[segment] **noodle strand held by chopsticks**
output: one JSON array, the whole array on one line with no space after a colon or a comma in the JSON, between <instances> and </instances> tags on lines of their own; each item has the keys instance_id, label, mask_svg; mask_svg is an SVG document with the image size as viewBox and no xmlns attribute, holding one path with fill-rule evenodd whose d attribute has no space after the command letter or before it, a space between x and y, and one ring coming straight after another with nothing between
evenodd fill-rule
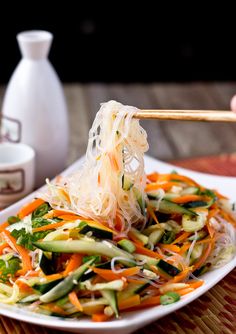
<instances>
[{"instance_id":1,"label":"noodle strand held by chopsticks","mask_svg":"<svg viewBox=\"0 0 236 334\"><path fill-rule=\"evenodd\" d=\"M133 116L137 109L130 106L125 106L120 103L114 101L110 101L102 104L100 109L97 114L89 133L89 137L85 161L81 170L71 176L67 180L66 184L63 188L69 196L70 202L59 197L57 189L51 185L51 192L48 199L51 205L57 208L62 206L66 209L70 209L82 216L109 224L114 229L114 221L118 215L122 221L123 233L127 232L132 224L140 221L144 221L145 218L137 200L137 195L143 202L145 199L145 192L146 176L144 170L144 152L148 151L147 135L145 131L140 125L138 120L133 118ZM128 181L130 185L130 189L124 189L123 184L124 180Z\"/></svg>"}]
</instances>

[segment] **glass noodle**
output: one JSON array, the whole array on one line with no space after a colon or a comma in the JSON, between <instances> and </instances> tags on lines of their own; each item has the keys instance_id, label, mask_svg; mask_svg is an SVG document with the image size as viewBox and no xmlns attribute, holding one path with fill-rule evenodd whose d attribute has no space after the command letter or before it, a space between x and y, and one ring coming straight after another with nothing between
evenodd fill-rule
<instances>
[{"instance_id":1,"label":"glass noodle","mask_svg":"<svg viewBox=\"0 0 236 334\"><path fill-rule=\"evenodd\" d=\"M49 184L49 192L43 196L50 204L54 208L61 208L70 210L84 217L107 223L113 228L118 219L121 226L120 230L125 233L130 229L131 224L138 222L143 222L145 218L141 209L137 201L137 192L144 203L145 195L144 189L146 182L146 178L144 170L144 152L148 151L147 135L144 129L140 126L139 121L133 118L134 113L138 110L134 107L126 106L114 101L110 101L102 104L100 109L97 114L89 133L89 138L85 161L81 169L76 173L65 180L61 179L56 185ZM124 181L130 183L130 188L124 189Z\"/></svg>"}]
</instances>

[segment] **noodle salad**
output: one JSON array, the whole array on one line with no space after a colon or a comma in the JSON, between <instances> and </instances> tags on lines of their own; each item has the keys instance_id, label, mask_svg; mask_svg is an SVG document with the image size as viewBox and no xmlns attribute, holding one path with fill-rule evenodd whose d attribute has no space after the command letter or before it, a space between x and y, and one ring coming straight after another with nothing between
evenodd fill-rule
<instances>
[{"instance_id":1,"label":"noodle salad","mask_svg":"<svg viewBox=\"0 0 236 334\"><path fill-rule=\"evenodd\" d=\"M175 172L164 174L156 172L146 175L144 169L144 153L148 150L147 135L137 120L133 118L136 108L123 105L114 101L102 104L90 131L85 161L81 169L69 177L58 176L52 183L47 180L47 190L25 206L16 214L0 225L0 303L14 304L34 312L68 318L78 318L85 315L98 322L120 317L122 312L139 310L150 306L173 304L205 283L201 274L228 263L235 255L235 236L236 220L234 207L227 198L215 190L206 188L190 178Z\"/></svg>"}]
</instances>

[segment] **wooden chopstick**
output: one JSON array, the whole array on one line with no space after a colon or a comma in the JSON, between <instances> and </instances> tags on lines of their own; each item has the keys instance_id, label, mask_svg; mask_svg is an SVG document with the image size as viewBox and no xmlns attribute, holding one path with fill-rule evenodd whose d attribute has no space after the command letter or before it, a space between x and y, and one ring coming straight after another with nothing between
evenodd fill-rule
<instances>
[{"instance_id":1,"label":"wooden chopstick","mask_svg":"<svg viewBox=\"0 0 236 334\"><path fill-rule=\"evenodd\" d=\"M140 110L135 113L134 118L143 119L148 119L171 120L194 121L219 122L236 122L236 113L229 111L206 110L164 110L166 109L160 110L151 110L145 109L147 110Z\"/></svg>"}]
</instances>

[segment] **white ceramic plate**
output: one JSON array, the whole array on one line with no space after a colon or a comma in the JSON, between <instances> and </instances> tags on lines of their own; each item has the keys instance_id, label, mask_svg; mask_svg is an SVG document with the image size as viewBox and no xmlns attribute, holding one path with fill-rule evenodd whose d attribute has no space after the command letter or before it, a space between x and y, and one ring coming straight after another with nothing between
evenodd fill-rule
<instances>
[{"instance_id":1,"label":"white ceramic plate","mask_svg":"<svg viewBox=\"0 0 236 334\"><path fill-rule=\"evenodd\" d=\"M185 296L177 303L165 306L159 306L140 311L123 314L121 319L103 323L94 323L85 318L78 320L65 320L54 317L40 315L28 312L15 306L0 304L0 314L16 319L30 323L74 332L86 333L90 334L95 333L103 334L110 333L116 334L120 333L125 334L130 333L188 304L206 292L230 272L236 265L236 256L233 260L222 268L215 270L204 275L205 284L193 292ZM214 176L196 172L180 168L174 166L154 159L149 157L145 157L146 172L157 171L167 173L174 170L194 178L198 182L210 188L215 188L232 199L236 201L236 178L228 177ZM13 215L18 211L20 207L26 203L34 197L35 192L0 213L0 222L3 222L8 216ZM63 174L68 175L79 167L82 163L82 159L80 159L66 170Z\"/></svg>"}]
</instances>

